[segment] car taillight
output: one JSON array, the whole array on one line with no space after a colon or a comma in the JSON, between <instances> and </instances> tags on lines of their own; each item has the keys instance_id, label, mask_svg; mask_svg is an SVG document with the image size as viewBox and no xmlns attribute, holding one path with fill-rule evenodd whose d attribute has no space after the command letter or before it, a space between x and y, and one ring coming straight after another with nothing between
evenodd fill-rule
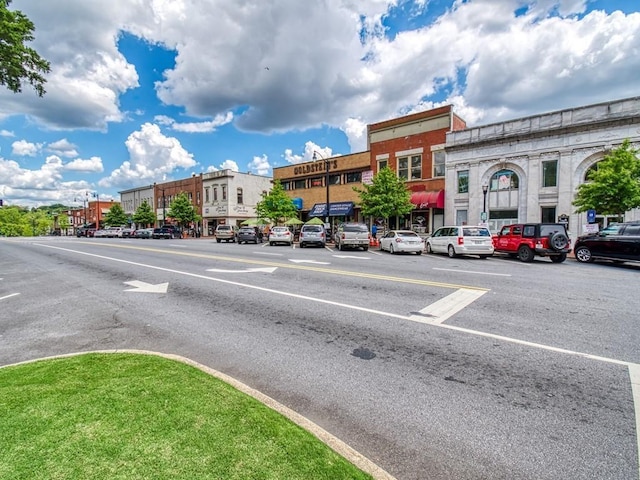
<instances>
[{"instance_id":1,"label":"car taillight","mask_svg":"<svg viewBox=\"0 0 640 480\"><path fill-rule=\"evenodd\" d=\"M320 236L322 237L320 238L324 238L325 237L325 233L323 231Z\"/></svg>"},{"instance_id":2,"label":"car taillight","mask_svg":"<svg viewBox=\"0 0 640 480\"><path fill-rule=\"evenodd\" d=\"M458 245L464 245L464 237L458 237Z\"/></svg>"}]
</instances>

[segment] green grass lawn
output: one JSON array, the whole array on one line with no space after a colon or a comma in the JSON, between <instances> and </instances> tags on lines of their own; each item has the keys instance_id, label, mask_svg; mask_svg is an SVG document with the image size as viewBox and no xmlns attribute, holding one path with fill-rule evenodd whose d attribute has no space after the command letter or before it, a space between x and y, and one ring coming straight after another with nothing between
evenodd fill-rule
<instances>
[{"instance_id":1,"label":"green grass lawn","mask_svg":"<svg viewBox=\"0 0 640 480\"><path fill-rule=\"evenodd\" d=\"M119 354L88 354L0 368L0 479L173 479L372 479L311 434L280 414L218 379L192 366L155 355Z\"/></svg>"}]
</instances>

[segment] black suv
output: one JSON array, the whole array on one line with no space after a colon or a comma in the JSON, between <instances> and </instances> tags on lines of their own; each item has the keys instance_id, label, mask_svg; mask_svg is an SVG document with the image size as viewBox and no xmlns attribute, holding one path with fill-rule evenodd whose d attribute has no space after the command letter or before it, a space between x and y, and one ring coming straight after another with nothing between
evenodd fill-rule
<instances>
[{"instance_id":1,"label":"black suv","mask_svg":"<svg viewBox=\"0 0 640 480\"><path fill-rule=\"evenodd\" d=\"M635 221L611 225L596 234L585 235L578 238L576 242L574 250L576 259L581 262L592 262L596 259L612 260L617 262L632 261L640 261L640 221Z\"/></svg>"},{"instance_id":2,"label":"black suv","mask_svg":"<svg viewBox=\"0 0 640 480\"><path fill-rule=\"evenodd\" d=\"M155 239L164 239L181 238L181 234L179 229L175 226L171 225L164 225L161 227L153 229L152 238Z\"/></svg>"}]
</instances>

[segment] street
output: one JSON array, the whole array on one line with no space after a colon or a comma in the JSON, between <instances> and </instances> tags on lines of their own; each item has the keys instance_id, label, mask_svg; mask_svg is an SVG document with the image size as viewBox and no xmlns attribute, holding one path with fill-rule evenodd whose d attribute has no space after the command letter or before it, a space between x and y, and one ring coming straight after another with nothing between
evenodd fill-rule
<instances>
[{"instance_id":1,"label":"street","mask_svg":"<svg viewBox=\"0 0 640 480\"><path fill-rule=\"evenodd\" d=\"M177 240L101 239L65 237L0 238L0 366L58 354L107 349L141 349L181 355L231 376L309 418L399 479L639 479L636 403L640 402L639 265L581 264L572 259L558 265L537 257L530 265L502 256L485 259L439 255L393 255L375 250L360 251L228 243L217 244L213 238Z\"/></svg>"}]
</instances>

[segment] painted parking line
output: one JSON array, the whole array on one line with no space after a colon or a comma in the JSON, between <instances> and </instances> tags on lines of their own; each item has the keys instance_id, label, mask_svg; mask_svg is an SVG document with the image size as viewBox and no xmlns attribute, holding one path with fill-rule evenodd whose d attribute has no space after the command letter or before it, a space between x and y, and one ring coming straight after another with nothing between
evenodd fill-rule
<instances>
[{"instance_id":1,"label":"painted parking line","mask_svg":"<svg viewBox=\"0 0 640 480\"><path fill-rule=\"evenodd\" d=\"M416 313L412 314L409 318L410 320L421 323L440 324L472 303L486 293L486 291L474 290L462 288L433 303Z\"/></svg>"},{"instance_id":2,"label":"painted parking line","mask_svg":"<svg viewBox=\"0 0 640 480\"><path fill-rule=\"evenodd\" d=\"M20 295L20 293L12 293L14 294L10 294L3 297L0 297L0 301L6 299L16 296Z\"/></svg>"},{"instance_id":3,"label":"painted parking line","mask_svg":"<svg viewBox=\"0 0 640 480\"><path fill-rule=\"evenodd\" d=\"M484 275L499 276L503 276L510 277L513 275L509 274L495 273L489 272L475 271L471 271L455 269L437 268L435 267L431 269L434 270L444 271L455 272L464 273L475 274Z\"/></svg>"}]
</instances>

